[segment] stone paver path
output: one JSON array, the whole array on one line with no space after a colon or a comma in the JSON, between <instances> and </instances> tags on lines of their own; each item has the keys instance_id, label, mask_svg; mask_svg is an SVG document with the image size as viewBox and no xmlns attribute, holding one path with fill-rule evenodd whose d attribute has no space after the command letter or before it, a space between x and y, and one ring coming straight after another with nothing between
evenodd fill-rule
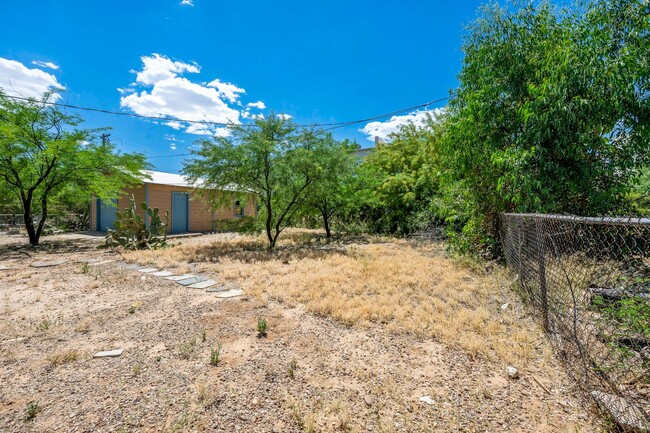
<instances>
[{"instance_id":1,"label":"stone paver path","mask_svg":"<svg viewBox=\"0 0 650 433\"><path fill-rule=\"evenodd\" d=\"M165 279L172 281L178 281L196 277L196 275L192 274L183 274L181 275L165 277Z\"/></svg>"},{"instance_id":2,"label":"stone paver path","mask_svg":"<svg viewBox=\"0 0 650 433\"><path fill-rule=\"evenodd\" d=\"M119 357L123 353L124 349L116 349L114 350L98 352L93 355L94 358L115 357Z\"/></svg>"},{"instance_id":3,"label":"stone paver path","mask_svg":"<svg viewBox=\"0 0 650 433\"><path fill-rule=\"evenodd\" d=\"M216 285L218 283L214 280L210 279L207 279L187 286L188 288L197 289L205 289L212 286Z\"/></svg>"},{"instance_id":4,"label":"stone paver path","mask_svg":"<svg viewBox=\"0 0 650 433\"><path fill-rule=\"evenodd\" d=\"M177 283L184 286L188 286L204 281L205 279L204 277L196 276L191 278L176 281L176 283Z\"/></svg>"},{"instance_id":5,"label":"stone paver path","mask_svg":"<svg viewBox=\"0 0 650 433\"><path fill-rule=\"evenodd\" d=\"M63 264L67 262L68 261L64 259L61 259L57 260L49 261L35 262L30 265L31 266L37 268L49 267L56 266Z\"/></svg>"},{"instance_id":6,"label":"stone paver path","mask_svg":"<svg viewBox=\"0 0 650 433\"><path fill-rule=\"evenodd\" d=\"M146 273L151 273L159 271L159 269L157 268L141 268L143 269L138 269L139 272Z\"/></svg>"},{"instance_id":7,"label":"stone paver path","mask_svg":"<svg viewBox=\"0 0 650 433\"><path fill-rule=\"evenodd\" d=\"M215 293L217 298L230 298L240 296L244 293L237 284L231 283L221 284L216 280L205 277L200 275L188 273L179 275L175 275L172 271L132 264L127 264L121 263L120 266L125 269L134 270L153 276L160 277L191 289L203 290L209 293Z\"/></svg>"}]
</instances>

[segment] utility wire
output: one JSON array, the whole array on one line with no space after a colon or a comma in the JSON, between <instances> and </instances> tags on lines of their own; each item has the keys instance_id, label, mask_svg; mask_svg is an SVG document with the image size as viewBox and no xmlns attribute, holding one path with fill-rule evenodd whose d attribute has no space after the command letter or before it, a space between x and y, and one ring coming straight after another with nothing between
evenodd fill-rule
<instances>
[{"instance_id":1,"label":"utility wire","mask_svg":"<svg viewBox=\"0 0 650 433\"><path fill-rule=\"evenodd\" d=\"M244 127L256 127L256 124L240 124L217 122L202 120L192 120L166 116L148 116L135 113L123 112L109 110L48 101L37 101L32 98L17 96L5 95L6 98L17 100L32 102L38 102L47 105L84 111L95 112L142 119L164 121L173 121L227 127L239 126ZM324 130L331 130L352 125L381 119L387 117L427 107L433 104L450 99L451 95L446 97L441 98L421 104L386 113L363 119L344 122L304 124L298 124L297 127L305 128L328 127Z\"/></svg>"},{"instance_id":2,"label":"utility wire","mask_svg":"<svg viewBox=\"0 0 650 433\"><path fill-rule=\"evenodd\" d=\"M174 157L189 156L193 154L191 153L184 153L180 154L175 154L163 155L151 156L147 156L146 159L154 159L159 158Z\"/></svg>"},{"instance_id":3,"label":"utility wire","mask_svg":"<svg viewBox=\"0 0 650 433\"><path fill-rule=\"evenodd\" d=\"M427 108L431 105L440 102L451 99L453 95L441 98L411 107L375 116L369 118L356 120L347 122L342 122L338 124L330 124L333 126L324 130L327 131L356 124L368 122L381 119L386 117L393 116L407 112L423 108ZM322 126L328 126L330 125L324 124Z\"/></svg>"},{"instance_id":4,"label":"utility wire","mask_svg":"<svg viewBox=\"0 0 650 433\"><path fill-rule=\"evenodd\" d=\"M31 102L37 102L47 105L86 111L96 112L100 113L151 120L168 121L174 121L190 123L203 124L228 127L233 126L237 124L231 123L215 122L211 121L183 119L174 117L164 116L148 116L135 113L113 111L109 110L89 107L78 106L70 104L60 103L48 101L38 101L32 98L16 96L5 95L6 98ZM256 126L253 124L245 124L237 126Z\"/></svg>"}]
</instances>

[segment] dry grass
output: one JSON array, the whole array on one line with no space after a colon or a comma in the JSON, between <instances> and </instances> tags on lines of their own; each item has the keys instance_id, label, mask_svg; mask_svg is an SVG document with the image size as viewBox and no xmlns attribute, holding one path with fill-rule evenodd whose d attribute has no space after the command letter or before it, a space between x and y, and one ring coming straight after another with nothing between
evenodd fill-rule
<instances>
[{"instance_id":1,"label":"dry grass","mask_svg":"<svg viewBox=\"0 0 650 433\"><path fill-rule=\"evenodd\" d=\"M500 311L499 307L510 295L503 287L504 277L494 272L490 274L478 272L460 261L445 256L441 245L417 246L404 240L373 238L365 243L333 244L325 247L313 233L294 231L285 238L275 253L266 252L263 238L243 237L208 244L195 241L161 251L126 252L126 259L171 270L195 262L193 272L216 273L221 280L238 282L249 293L263 301L271 299L290 304L303 304L308 311L320 316L330 317L350 326L369 327L380 325L395 333L410 333L417 336L432 337L463 349L470 355L511 362L529 358L538 335L528 327L520 326L512 309Z\"/></svg>"},{"instance_id":2,"label":"dry grass","mask_svg":"<svg viewBox=\"0 0 650 433\"><path fill-rule=\"evenodd\" d=\"M75 350L65 350L67 351L60 352L50 356L48 358L49 365L52 367L57 367L69 363L74 362L80 359L80 354Z\"/></svg>"}]
</instances>

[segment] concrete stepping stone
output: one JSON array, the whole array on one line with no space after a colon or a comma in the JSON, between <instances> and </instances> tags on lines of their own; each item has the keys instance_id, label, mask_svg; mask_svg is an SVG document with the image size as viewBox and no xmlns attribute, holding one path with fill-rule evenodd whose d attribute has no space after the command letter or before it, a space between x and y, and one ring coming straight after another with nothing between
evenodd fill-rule
<instances>
[{"instance_id":1,"label":"concrete stepping stone","mask_svg":"<svg viewBox=\"0 0 650 433\"><path fill-rule=\"evenodd\" d=\"M110 259L108 260L100 261L95 263L91 263L90 266L98 266L114 262L115 260Z\"/></svg>"},{"instance_id":2,"label":"concrete stepping stone","mask_svg":"<svg viewBox=\"0 0 650 433\"><path fill-rule=\"evenodd\" d=\"M82 259L78 260L78 262L83 263L89 264L94 263L100 262L101 260L102 259L94 258L90 258L88 259Z\"/></svg>"},{"instance_id":3,"label":"concrete stepping stone","mask_svg":"<svg viewBox=\"0 0 650 433\"><path fill-rule=\"evenodd\" d=\"M181 285L186 286L187 286L204 281L205 279L204 277L196 276L195 277L177 281L175 282Z\"/></svg>"},{"instance_id":4,"label":"concrete stepping stone","mask_svg":"<svg viewBox=\"0 0 650 433\"><path fill-rule=\"evenodd\" d=\"M243 294L243 290L235 289L233 289L217 294L216 297L221 298L230 298L240 296Z\"/></svg>"},{"instance_id":5,"label":"concrete stepping stone","mask_svg":"<svg viewBox=\"0 0 650 433\"><path fill-rule=\"evenodd\" d=\"M230 290L228 287L224 286L218 286L214 287L211 287L205 290L205 291L209 293L213 293L224 292Z\"/></svg>"},{"instance_id":6,"label":"concrete stepping stone","mask_svg":"<svg viewBox=\"0 0 650 433\"><path fill-rule=\"evenodd\" d=\"M138 269L139 272L146 273L151 273L159 271L159 269L157 268L145 268L141 269Z\"/></svg>"},{"instance_id":7,"label":"concrete stepping stone","mask_svg":"<svg viewBox=\"0 0 650 433\"><path fill-rule=\"evenodd\" d=\"M211 279L206 279L208 280L201 281L187 286L188 288L197 289L204 289L217 284L217 282Z\"/></svg>"},{"instance_id":8,"label":"concrete stepping stone","mask_svg":"<svg viewBox=\"0 0 650 433\"><path fill-rule=\"evenodd\" d=\"M165 277L165 279L172 281L178 281L196 277L196 275L190 274L183 274L181 275L180 275Z\"/></svg>"},{"instance_id":9,"label":"concrete stepping stone","mask_svg":"<svg viewBox=\"0 0 650 433\"><path fill-rule=\"evenodd\" d=\"M151 275L161 277L166 277L174 275L172 272L162 270L164 271L160 271L151 273Z\"/></svg>"},{"instance_id":10,"label":"concrete stepping stone","mask_svg":"<svg viewBox=\"0 0 650 433\"><path fill-rule=\"evenodd\" d=\"M31 266L37 268L49 267L56 266L63 264L67 262L68 261L64 259L61 259L57 260L49 261L35 262L30 265Z\"/></svg>"},{"instance_id":11,"label":"concrete stepping stone","mask_svg":"<svg viewBox=\"0 0 650 433\"><path fill-rule=\"evenodd\" d=\"M124 350L124 349L114 349L116 350L104 351L93 354L93 358L116 357L120 357Z\"/></svg>"},{"instance_id":12,"label":"concrete stepping stone","mask_svg":"<svg viewBox=\"0 0 650 433\"><path fill-rule=\"evenodd\" d=\"M123 265L124 268L130 270L137 270L142 269L145 267L135 264L130 264L126 265Z\"/></svg>"},{"instance_id":13,"label":"concrete stepping stone","mask_svg":"<svg viewBox=\"0 0 650 433\"><path fill-rule=\"evenodd\" d=\"M0 271L9 270L13 269L12 268L4 265L0 265Z\"/></svg>"}]
</instances>

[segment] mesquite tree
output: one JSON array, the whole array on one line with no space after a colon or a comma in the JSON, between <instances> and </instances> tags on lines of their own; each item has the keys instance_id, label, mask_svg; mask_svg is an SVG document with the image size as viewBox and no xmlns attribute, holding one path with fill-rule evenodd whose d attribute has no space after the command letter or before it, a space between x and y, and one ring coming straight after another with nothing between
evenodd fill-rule
<instances>
[{"instance_id":1,"label":"mesquite tree","mask_svg":"<svg viewBox=\"0 0 650 433\"><path fill-rule=\"evenodd\" d=\"M38 245L52 202L69 190L89 201L93 195L105 198L113 197L124 188L137 182L141 170L148 167L142 154L119 154L104 135L101 140L98 134L104 130L78 129L82 121L79 116L69 114L55 106L46 103L52 94L47 94L40 100L33 99L26 102L13 100L0 93L0 190L13 194L22 206L25 225L31 246Z\"/></svg>"},{"instance_id":2,"label":"mesquite tree","mask_svg":"<svg viewBox=\"0 0 650 433\"><path fill-rule=\"evenodd\" d=\"M261 206L260 211L270 250L274 248L280 233L294 221L307 206L307 200L315 184L323 178L325 167L323 161L326 141L312 138L313 133L308 131L300 132L292 122L285 117L271 113L267 118L255 120L255 127L237 125L230 128L230 135L200 142L201 148L193 152L194 158L185 164L183 172L192 182L201 182L201 192L207 195L215 206L226 204L236 196L255 194Z\"/></svg>"}]
</instances>

